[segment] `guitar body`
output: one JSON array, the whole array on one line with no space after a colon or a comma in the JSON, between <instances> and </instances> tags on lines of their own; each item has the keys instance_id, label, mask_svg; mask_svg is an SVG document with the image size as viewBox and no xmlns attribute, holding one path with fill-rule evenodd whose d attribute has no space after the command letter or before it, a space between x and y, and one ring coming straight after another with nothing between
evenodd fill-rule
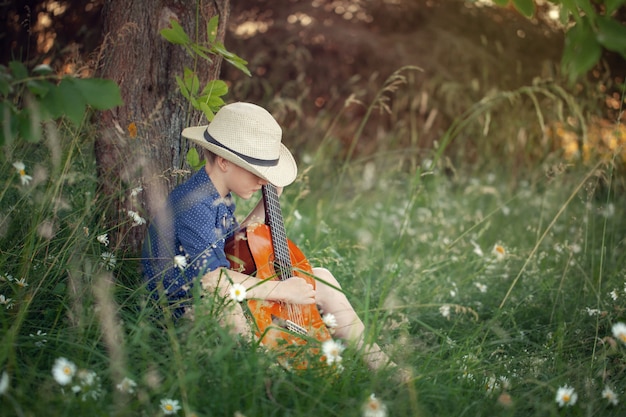
<instances>
[{"instance_id":1,"label":"guitar body","mask_svg":"<svg viewBox=\"0 0 626 417\"><path fill-rule=\"evenodd\" d=\"M315 304L303 305L288 304L266 300L247 300L249 317L253 322L256 335L264 346L274 349L282 350L288 347L304 346L313 340L320 342L331 339L330 333L325 325ZM241 230L227 241L225 249L231 264L231 269L262 279L280 280L280 274L277 270L276 259L272 242L270 226L258 223ZM308 261L297 246L291 241L287 239L292 270L291 276L297 276L307 280L314 288L316 284L312 274L312 269ZM313 348L314 353L320 348Z\"/></svg>"}]
</instances>

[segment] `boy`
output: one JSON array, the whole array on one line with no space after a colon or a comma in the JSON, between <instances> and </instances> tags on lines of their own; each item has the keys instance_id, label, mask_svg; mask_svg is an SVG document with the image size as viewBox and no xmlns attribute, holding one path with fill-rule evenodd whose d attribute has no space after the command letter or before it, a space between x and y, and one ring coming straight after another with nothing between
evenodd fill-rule
<instances>
[{"instance_id":1,"label":"boy","mask_svg":"<svg viewBox=\"0 0 626 417\"><path fill-rule=\"evenodd\" d=\"M185 182L173 190L164 207L151 224L144 246L142 262L149 289L154 295L163 292L174 309L175 316L181 316L188 308L192 286L200 283L202 289L212 291L219 289L221 293L228 294L230 283L223 278L224 269L231 266L224 253L225 240L241 226L234 217L235 207L231 192L246 200L268 183L275 185L279 192L296 179L297 169L293 156L281 142L282 130L270 113L257 105L239 102L222 107L208 126L189 127L183 130L182 135L201 147L205 151L206 165ZM318 279L315 288L302 278L294 277L281 281L267 281L258 286L260 279L232 270L227 272L233 283L239 283L247 289L246 298L262 299L297 304L317 304L324 312L334 315L337 325L334 335L364 349L366 361L372 370L391 363L376 344L364 346L364 325L348 301L335 277L325 268L313 268L313 273ZM262 199L241 224L245 225L250 221L262 222L265 216ZM237 332L245 332L247 327L241 310L230 321Z\"/></svg>"}]
</instances>

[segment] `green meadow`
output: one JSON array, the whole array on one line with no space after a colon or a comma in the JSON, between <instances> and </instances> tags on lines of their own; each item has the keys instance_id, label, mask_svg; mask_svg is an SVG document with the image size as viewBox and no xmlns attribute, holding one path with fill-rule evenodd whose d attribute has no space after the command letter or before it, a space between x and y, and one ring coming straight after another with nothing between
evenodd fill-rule
<instances>
[{"instance_id":1,"label":"green meadow","mask_svg":"<svg viewBox=\"0 0 626 417\"><path fill-rule=\"evenodd\" d=\"M297 371L278 366L275 355L252 341L233 336L220 325L220 311L234 300L197 296L195 319L174 322L149 300L140 274L138 255L115 248L108 238L115 233L100 209L108 204L97 192L97 172L93 156L94 130L88 124L79 127L63 122L45 127L45 140L39 143L19 142L5 153L0 174L0 405L3 416L352 416L624 416L626 381L626 331L619 324L626 322L626 200L618 151L592 161L566 160L558 146L537 157L538 148L508 149L509 131L493 132L483 138L472 163L454 150L478 130L470 115L454 123L433 149L422 149L415 143L397 145L399 132L390 130L377 152L366 155L355 150L363 130L355 131L347 153L340 155L330 122L323 140L296 149L301 176L280 197L288 234L314 265L331 269L366 324L369 340L378 342L394 361L413 375L409 382L400 381L394 368L370 373L353 346L345 346L340 367L315 366ZM513 111L496 120L502 127L522 113L512 104ZM142 228L143 212L126 220ZM480 102L472 111L483 116L488 110ZM243 215L252 202L239 201L238 209ZM119 193L140 195L141 189L126 189ZM286 131L286 142L303 133Z\"/></svg>"}]
</instances>

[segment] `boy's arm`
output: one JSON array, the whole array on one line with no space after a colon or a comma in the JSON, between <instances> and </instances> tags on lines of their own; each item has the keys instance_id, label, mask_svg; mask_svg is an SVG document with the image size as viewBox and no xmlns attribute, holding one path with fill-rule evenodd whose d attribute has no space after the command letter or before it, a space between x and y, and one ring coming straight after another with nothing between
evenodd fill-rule
<instances>
[{"instance_id":1,"label":"boy's arm","mask_svg":"<svg viewBox=\"0 0 626 417\"><path fill-rule=\"evenodd\" d=\"M287 303L298 304L313 304L315 301L315 291L312 285L302 278L298 277L293 277L283 281L267 280L263 282L259 279L236 271L223 268L219 268L205 274L201 279L202 288L212 292L219 289L222 296L227 296L231 286L230 282L243 285L246 289L246 298L278 301Z\"/></svg>"}]
</instances>

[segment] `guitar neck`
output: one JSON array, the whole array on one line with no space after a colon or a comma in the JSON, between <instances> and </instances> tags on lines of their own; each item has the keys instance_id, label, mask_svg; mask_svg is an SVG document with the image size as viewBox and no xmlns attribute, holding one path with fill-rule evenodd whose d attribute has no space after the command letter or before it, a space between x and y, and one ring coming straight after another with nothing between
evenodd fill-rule
<instances>
[{"instance_id":1,"label":"guitar neck","mask_svg":"<svg viewBox=\"0 0 626 417\"><path fill-rule=\"evenodd\" d=\"M291 277L293 268L291 261L290 253L282 213L279 202L279 199L276 187L270 183L262 187L263 198L265 207L266 223L269 228L274 251L275 263L277 267L276 270L281 280L287 279Z\"/></svg>"}]
</instances>

